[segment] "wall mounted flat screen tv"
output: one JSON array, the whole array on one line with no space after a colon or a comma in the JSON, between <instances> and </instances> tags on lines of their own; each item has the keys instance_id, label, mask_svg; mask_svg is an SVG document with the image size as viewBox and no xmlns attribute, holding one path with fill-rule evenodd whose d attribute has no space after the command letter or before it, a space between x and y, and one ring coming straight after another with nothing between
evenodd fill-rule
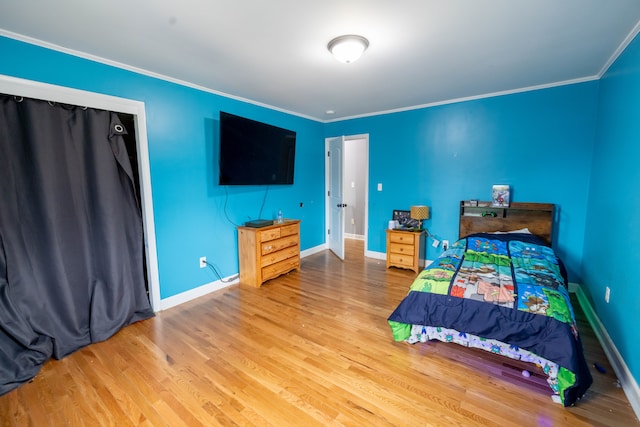
<instances>
[{"instance_id":1,"label":"wall mounted flat screen tv","mask_svg":"<svg viewBox=\"0 0 640 427\"><path fill-rule=\"evenodd\" d=\"M295 156L296 132L220 111L220 122L219 185L274 185L293 184Z\"/></svg>"}]
</instances>

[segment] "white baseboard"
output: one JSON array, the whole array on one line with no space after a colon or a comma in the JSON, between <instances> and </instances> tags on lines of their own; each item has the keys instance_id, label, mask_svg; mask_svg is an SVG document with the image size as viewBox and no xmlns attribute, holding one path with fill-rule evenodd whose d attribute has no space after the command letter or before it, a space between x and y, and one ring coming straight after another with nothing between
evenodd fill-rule
<instances>
[{"instance_id":1,"label":"white baseboard","mask_svg":"<svg viewBox=\"0 0 640 427\"><path fill-rule=\"evenodd\" d=\"M157 311L165 310L190 301L208 294L225 288L240 282L236 274L235 279L228 282L224 282L220 280L206 284L170 297L160 300L160 307ZM223 280L227 280L230 278L226 278ZM229 276L233 278L234 276Z\"/></svg>"},{"instance_id":2,"label":"white baseboard","mask_svg":"<svg viewBox=\"0 0 640 427\"><path fill-rule=\"evenodd\" d=\"M231 278L235 277L235 279L227 282L230 279L225 277L224 282L220 280L203 285L176 295L160 300L160 304L155 312L165 310L190 301L208 294L239 283L238 274L230 276ZM312 248L302 251L300 256L303 258L322 251L328 248L328 244L323 244Z\"/></svg>"},{"instance_id":3,"label":"white baseboard","mask_svg":"<svg viewBox=\"0 0 640 427\"><path fill-rule=\"evenodd\" d=\"M344 238L347 238L357 240L364 240L364 235L348 233L344 233Z\"/></svg>"},{"instance_id":4,"label":"white baseboard","mask_svg":"<svg viewBox=\"0 0 640 427\"><path fill-rule=\"evenodd\" d=\"M301 251L301 255L300 253L301 258L305 258L306 257L322 251L328 249L329 247L327 243L326 243Z\"/></svg>"},{"instance_id":5,"label":"white baseboard","mask_svg":"<svg viewBox=\"0 0 640 427\"><path fill-rule=\"evenodd\" d=\"M381 260L385 260L386 262L386 253L382 252L380 252L365 250L365 257Z\"/></svg>"},{"instance_id":6,"label":"white baseboard","mask_svg":"<svg viewBox=\"0 0 640 427\"><path fill-rule=\"evenodd\" d=\"M569 283L569 290L576 293L579 302L593 330L618 378L619 381L634 411L637 418L640 419L640 389L624 360L615 345L596 313L584 292L580 286L575 284Z\"/></svg>"}]
</instances>

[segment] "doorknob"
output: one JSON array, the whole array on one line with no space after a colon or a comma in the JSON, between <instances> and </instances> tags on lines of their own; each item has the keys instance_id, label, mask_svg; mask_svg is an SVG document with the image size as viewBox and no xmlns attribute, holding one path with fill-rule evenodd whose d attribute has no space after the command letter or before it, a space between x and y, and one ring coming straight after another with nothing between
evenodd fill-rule
<instances>
[{"instance_id":1,"label":"doorknob","mask_svg":"<svg viewBox=\"0 0 640 427\"><path fill-rule=\"evenodd\" d=\"M345 207L348 205L346 204L342 203L344 204L337 204L337 207L341 208L339 207Z\"/></svg>"}]
</instances>

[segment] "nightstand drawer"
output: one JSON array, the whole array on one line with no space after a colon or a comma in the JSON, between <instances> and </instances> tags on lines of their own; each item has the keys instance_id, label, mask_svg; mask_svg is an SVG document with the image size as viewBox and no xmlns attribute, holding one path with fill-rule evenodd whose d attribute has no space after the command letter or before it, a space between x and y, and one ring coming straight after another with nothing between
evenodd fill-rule
<instances>
[{"instance_id":1,"label":"nightstand drawer","mask_svg":"<svg viewBox=\"0 0 640 427\"><path fill-rule=\"evenodd\" d=\"M399 266L405 266L409 268L413 268L414 260L413 255L406 255L394 253L387 254L392 264Z\"/></svg>"},{"instance_id":2,"label":"nightstand drawer","mask_svg":"<svg viewBox=\"0 0 640 427\"><path fill-rule=\"evenodd\" d=\"M415 248L413 244L413 240L412 238L411 244L407 244L393 243L393 241L391 242L389 246L389 250L391 253L404 254L413 256L414 252L415 252Z\"/></svg>"},{"instance_id":3,"label":"nightstand drawer","mask_svg":"<svg viewBox=\"0 0 640 427\"><path fill-rule=\"evenodd\" d=\"M413 245L414 243L414 233L404 232L394 232L390 233L389 238L390 242L394 243L409 244Z\"/></svg>"}]
</instances>

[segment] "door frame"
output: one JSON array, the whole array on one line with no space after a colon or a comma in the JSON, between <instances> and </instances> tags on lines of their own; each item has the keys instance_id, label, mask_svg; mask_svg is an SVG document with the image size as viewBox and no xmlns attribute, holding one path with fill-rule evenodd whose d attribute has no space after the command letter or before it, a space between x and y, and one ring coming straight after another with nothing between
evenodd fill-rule
<instances>
[{"instance_id":1,"label":"door frame","mask_svg":"<svg viewBox=\"0 0 640 427\"><path fill-rule=\"evenodd\" d=\"M139 101L61 86L7 76L0 75L0 93L87 107L129 114L133 115L136 127L136 138L140 185L145 251L147 262L147 275L149 283L149 297L152 309L158 312L161 308L158 263L154 219L149 156L146 123L145 104Z\"/></svg>"},{"instance_id":2,"label":"door frame","mask_svg":"<svg viewBox=\"0 0 640 427\"><path fill-rule=\"evenodd\" d=\"M364 256L368 255L369 213L369 133L363 134L333 136L325 138L325 148L324 152L325 164L325 236L327 249L329 247L328 234L330 219L330 205L328 193L329 187L330 160L327 155L329 147L329 140L342 137L345 145L354 140L364 140L365 152L363 155L365 160L364 167L365 192L364 209ZM344 149L343 151L343 161L344 159ZM343 187L345 185L343 179ZM344 161L343 166L344 169Z\"/></svg>"}]
</instances>

